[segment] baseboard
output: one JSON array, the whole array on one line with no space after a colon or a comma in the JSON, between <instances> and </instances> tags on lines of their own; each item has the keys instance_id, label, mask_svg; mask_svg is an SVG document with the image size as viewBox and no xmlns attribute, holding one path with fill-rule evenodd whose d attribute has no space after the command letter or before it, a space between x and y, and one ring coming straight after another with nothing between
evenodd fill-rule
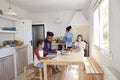
<instances>
[{"instance_id":1,"label":"baseboard","mask_svg":"<svg viewBox=\"0 0 120 80\"><path fill-rule=\"evenodd\" d=\"M120 73L119 73L112 67L107 67L103 65L101 66L104 71L104 80L120 80Z\"/></svg>"},{"instance_id":2,"label":"baseboard","mask_svg":"<svg viewBox=\"0 0 120 80\"><path fill-rule=\"evenodd\" d=\"M111 67L108 68L118 80L120 80L120 73L115 69Z\"/></svg>"}]
</instances>

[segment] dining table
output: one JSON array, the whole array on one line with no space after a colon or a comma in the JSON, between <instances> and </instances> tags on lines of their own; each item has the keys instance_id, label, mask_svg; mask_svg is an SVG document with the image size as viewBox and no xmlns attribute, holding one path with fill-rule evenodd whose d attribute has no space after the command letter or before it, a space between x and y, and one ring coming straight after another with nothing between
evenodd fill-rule
<instances>
[{"instance_id":1,"label":"dining table","mask_svg":"<svg viewBox=\"0 0 120 80\"><path fill-rule=\"evenodd\" d=\"M83 80L81 79L82 77L81 76L82 70L82 66L80 66L84 64L83 56L84 57L81 53L80 51L76 50L72 50L68 53L70 54L63 54L50 59L42 60L39 61L43 62L44 67L43 70L44 76L44 80L48 80L47 71L47 66L50 65L67 65L65 66L69 65L67 66L72 65L78 65L79 67L78 76L79 74L79 80Z\"/></svg>"}]
</instances>

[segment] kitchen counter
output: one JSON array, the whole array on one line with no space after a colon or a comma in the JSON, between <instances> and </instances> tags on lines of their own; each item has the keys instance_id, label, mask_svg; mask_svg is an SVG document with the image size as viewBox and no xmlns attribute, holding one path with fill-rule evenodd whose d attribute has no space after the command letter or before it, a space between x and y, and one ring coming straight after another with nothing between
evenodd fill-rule
<instances>
[{"instance_id":1,"label":"kitchen counter","mask_svg":"<svg viewBox=\"0 0 120 80\"><path fill-rule=\"evenodd\" d=\"M24 44L26 45L17 46L13 47L16 49L25 48L23 47L28 47L28 44Z\"/></svg>"},{"instance_id":2,"label":"kitchen counter","mask_svg":"<svg viewBox=\"0 0 120 80\"><path fill-rule=\"evenodd\" d=\"M1 47L0 50L0 58L1 58L14 54L16 49L25 48L23 47L28 47L28 44L23 45L14 47Z\"/></svg>"},{"instance_id":3,"label":"kitchen counter","mask_svg":"<svg viewBox=\"0 0 120 80\"><path fill-rule=\"evenodd\" d=\"M26 50L28 46L28 44L26 44L24 45L13 47L6 46L1 48L0 49L0 59L3 60L1 59L5 60L3 59L11 55L13 56L13 61L14 59L13 64L15 64L11 66L14 66L14 70L13 70L15 74L14 73L14 77L17 77L17 74L19 70L17 71L18 66L17 68L18 62L17 64L17 59L20 59L18 60L23 62L21 62L20 66L21 64L23 65L21 69L23 69L23 66L28 64L27 63L26 61L28 60L25 58L23 58L28 56L23 56L28 54L26 52L28 51L21 51L23 52L18 54L17 51L18 49L22 50ZM22 63L26 62L26 64L22 64ZM21 57L16 56L18 55ZM26 48L24 49L21 48ZM21 56L22 54L22 58ZM23 59L24 61L22 61ZM27 60L25 60L25 59L26 59ZM11 63L10 62L10 64L11 64Z\"/></svg>"},{"instance_id":4,"label":"kitchen counter","mask_svg":"<svg viewBox=\"0 0 120 80\"><path fill-rule=\"evenodd\" d=\"M2 47L4 48L0 48L0 58L1 58L11 55L15 53L15 49L12 47Z\"/></svg>"}]
</instances>

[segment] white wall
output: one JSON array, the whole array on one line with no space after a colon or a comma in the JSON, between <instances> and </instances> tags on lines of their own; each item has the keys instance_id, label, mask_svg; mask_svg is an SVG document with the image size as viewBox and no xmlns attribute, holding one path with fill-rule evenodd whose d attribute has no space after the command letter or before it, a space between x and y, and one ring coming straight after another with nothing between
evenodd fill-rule
<instances>
[{"instance_id":1,"label":"white wall","mask_svg":"<svg viewBox=\"0 0 120 80\"><path fill-rule=\"evenodd\" d=\"M69 24L70 25L72 19L75 14L75 12L73 11L59 11L59 17L61 21L61 23L57 23L55 22L57 14L56 16L56 12L48 12L34 13L31 14L31 18L34 24L35 23L41 23L45 24L45 31L50 31L54 32L55 36L55 37L62 36L65 34L66 28ZM76 33L75 31L75 34L85 33L84 32L84 31L83 31ZM85 15L88 13L84 11L84 13L87 13ZM76 35L75 37L75 39L72 40L75 40L76 38ZM87 36L88 38L88 33ZM72 27L74 27L73 25ZM84 17L84 14L83 15Z\"/></svg>"},{"instance_id":2,"label":"white wall","mask_svg":"<svg viewBox=\"0 0 120 80\"><path fill-rule=\"evenodd\" d=\"M25 10L21 8L16 6L17 5L12 5L12 4L11 2L11 7L14 12L16 12L18 18L25 19L29 17L29 12L28 12ZM4 11L3 12L4 15L8 10L9 5L7 1L8 0L0 0L0 10Z\"/></svg>"},{"instance_id":3,"label":"white wall","mask_svg":"<svg viewBox=\"0 0 120 80\"><path fill-rule=\"evenodd\" d=\"M17 17L23 19L28 19L29 15L29 12L25 11L25 10L18 7L14 5L10 6L13 8L11 9L17 13ZM0 18L0 27L16 27L14 25L14 21L7 20L2 18ZM5 15L5 14L8 10L8 2L5 1L7 0L0 0L0 10L4 11L3 12L3 15ZM0 33L0 43L4 41L5 40L13 40L14 39L14 35L12 34L4 34Z\"/></svg>"},{"instance_id":4,"label":"white wall","mask_svg":"<svg viewBox=\"0 0 120 80\"><path fill-rule=\"evenodd\" d=\"M120 5L120 0L109 0L110 2L110 9L109 7L110 13L109 17L110 22L110 26L109 24L110 30L110 49L112 56L112 61L110 58L106 57L105 56L101 54L100 49L94 46L93 41L93 11L92 6L94 3L93 1L89 7L89 21L90 25L89 34L90 48L90 52L91 56L92 56L100 63L98 64L103 64L107 66L111 66L116 69L116 70L120 72L120 57L119 59L120 55L120 46L119 48L120 44L120 36L119 38L120 30L119 32L120 28L120 21L119 23L120 19L120 9L119 11L120 6L119 3ZM92 0L94 1L96 0Z\"/></svg>"},{"instance_id":5,"label":"white wall","mask_svg":"<svg viewBox=\"0 0 120 80\"><path fill-rule=\"evenodd\" d=\"M61 23L57 23L55 22L57 15L57 13L55 12L47 12L35 13L31 14L31 18L34 24L35 23L41 23L45 24L45 29L46 31L50 31L54 32L55 36L59 36L64 35L65 31L65 29L69 24L73 15L74 12L72 11L61 11L63 12L59 12L59 17L61 21Z\"/></svg>"},{"instance_id":6,"label":"white wall","mask_svg":"<svg viewBox=\"0 0 120 80\"><path fill-rule=\"evenodd\" d=\"M79 35L80 33L83 37L83 40L87 41L88 43L89 39L89 26L73 26L71 31L73 34L73 41L76 41L78 33Z\"/></svg>"},{"instance_id":7,"label":"white wall","mask_svg":"<svg viewBox=\"0 0 120 80\"><path fill-rule=\"evenodd\" d=\"M86 26L87 25L88 27L88 21L85 16L84 16L82 11L78 11L77 13L76 11L70 23L72 26Z\"/></svg>"}]
</instances>

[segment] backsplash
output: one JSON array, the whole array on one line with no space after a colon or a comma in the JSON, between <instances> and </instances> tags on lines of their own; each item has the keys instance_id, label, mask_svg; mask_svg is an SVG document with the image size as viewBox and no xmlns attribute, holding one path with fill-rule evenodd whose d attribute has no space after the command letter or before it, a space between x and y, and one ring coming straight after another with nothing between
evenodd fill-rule
<instances>
[{"instance_id":1,"label":"backsplash","mask_svg":"<svg viewBox=\"0 0 120 80\"><path fill-rule=\"evenodd\" d=\"M14 27L14 21L9 20L2 18L0 18L0 28L7 27ZM0 33L0 43L3 43L3 41L10 40L14 40L14 36L15 38L14 34L4 33Z\"/></svg>"},{"instance_id":2,"label":"backsplash","mask_svg":"<svg viewBox=\"0 0 120 80\"><path fill-rule=\"evenodd\" d=\"M1 43L6 40L14 40L14 34L6 34L0 33L0 43Z\"/></svg>"},{"instance_id":3,"label":"backsplash","mask_svg":"<svg viewBox=\"0 0 120 80\"><path fill-rule=\"evenodd\" d=\"M2 18L0 18L0 27L14 27L14 22L9 20L6 20Z\"/></svg>"}]
</instances>

